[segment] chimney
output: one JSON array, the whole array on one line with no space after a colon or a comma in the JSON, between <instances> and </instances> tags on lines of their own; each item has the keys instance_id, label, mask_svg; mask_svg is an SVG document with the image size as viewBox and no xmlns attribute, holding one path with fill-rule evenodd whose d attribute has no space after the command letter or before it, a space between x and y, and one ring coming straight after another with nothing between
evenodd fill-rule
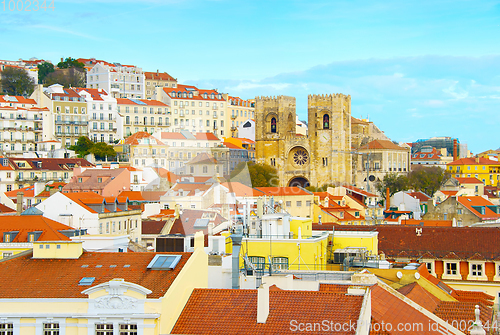
<instances>
[{"instance_id":1,"label":"chimney","mask_svg":"<svg viewBox=\"0 0 500 335\"><path fill-rule=\"evenodd\" d=\"M388 211L390 208L390 191L389 187L387 187L386 192L386 210Z\"/></svg>"},{"instance_id":2,"label":"chimney","mask_svg":"<svg viewBox=\"0 0 500 335\"><path fill-rule=\"evenodd\" d=\"M457 148L457 139L453 139L453 161L456 161L458 159Z\"/></svg>"},{"instance_id":3,"label":"chimney","mask_svg":"<svg viewBox=\"0 0 500 335\"><path fill-rule=\"evenodd\" d=\"M157 69L157 74L159 74L159 69Z\"/></svg>"},{"instance_id":4,"label":"chimney","mask_svg":"<svg viewBox=\"0 0 500 335\"><path fill-rule=\"evenodd\" d=\"M236 226L233 233L234 234L230 235L232 242L232 289L240 289L239 280L239 257L241 246L242 236L243 238L242 231L242 226Z\"/></svg>"},{"instance_id":5,"label":"chimney","mask_svg":"<svg viewBox=\"0 0 500 335\"><path fill-rule=\"evenodd\" d=\"M478 156L476 156L475 160L477 165L478 163L479 165L480 159L480 157Z\"/></svg>"},{"instance_id":6,"label":"chimney","mask_svg":"<svg viewBox=\"0 0 500 335\"><path fill-rule=\"evenodd\" d=\"M17 193L17 202L16 207L17 215L20 215L22 213L23 209L23 197L24 193L22 191Z\"/></svg>"},{"instance_id":7,"label":"chimney","mask_svg":"<svg viewBox=\"0 0 500 335\"><path fill-rule=\"evenodd\" d=\"M265 283L264 283L258 288L257 305L257 323L266 323L269 313L269 284Z\"/></svg>"}]
</instances>

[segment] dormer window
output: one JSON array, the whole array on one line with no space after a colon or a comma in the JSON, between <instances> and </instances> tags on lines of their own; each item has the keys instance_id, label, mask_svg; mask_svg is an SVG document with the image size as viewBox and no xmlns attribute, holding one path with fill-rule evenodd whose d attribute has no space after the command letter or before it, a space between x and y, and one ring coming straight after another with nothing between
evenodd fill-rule
<instances>
[{"instance_id":1,"label":"dormer window","mask_svg":"<svg viewBox=\"0 0 500 335\"><path fill-rule=\"evenodd\" d=\"M203 95L204 99L207 99L207 93L204 93Z\"/></svg>"},{"instance_id":2,"label":"dormer window","mask_svg":"<svg viewBox=\"0 0 500 335\"><path fill-rule=\"evenodd\" d=\"M214 99L215 98L215 94L213 92L211 95L211 99Z\"/></svg>"},{"instance_id":3,"label":"dormer window","mask_svg":"<svg viewBox=\"0 0 500 335\"><path fill-rule=\"evenodd\" d=\"M102 183L102 177L98 177L100 178L97 178L98 183Z\"/></svg>"},{"instance_id":4,"label":"dormer window","mask_svg":"<svg viewBox=\"0 0 500 335\"><path fill-rule=\"evenodd\" d=\"M173 91L171 92L171 96L175 98L176 97L176 93L177 92Z\"/></svg>"}]
</instances>

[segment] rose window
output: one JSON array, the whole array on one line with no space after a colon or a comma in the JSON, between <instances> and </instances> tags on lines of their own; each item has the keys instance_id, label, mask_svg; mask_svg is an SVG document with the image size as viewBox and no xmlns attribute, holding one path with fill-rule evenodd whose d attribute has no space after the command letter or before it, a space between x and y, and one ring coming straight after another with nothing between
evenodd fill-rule
<instances>
[{"instance_id":1,"label":"rose window","mask_svg":"<svg viewBox=\"0 0 500 335\"><path fill-rule=\"evenodd\" d=\"M308 155L306 151L302 149L296 150L293 156L294 163L300 166L301 166L305 165L308 161Z\"/></svg>"}]
</instances>

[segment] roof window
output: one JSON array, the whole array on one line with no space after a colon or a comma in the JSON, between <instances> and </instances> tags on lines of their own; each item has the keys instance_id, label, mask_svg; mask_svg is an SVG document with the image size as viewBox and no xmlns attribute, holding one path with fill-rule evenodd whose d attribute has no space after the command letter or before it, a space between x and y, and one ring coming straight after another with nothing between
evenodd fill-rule
<instances>
[{"instance_id":1,"label":"roof window","mask_svg":"<svg viewBox=\"0 0 500 335\"><path fill-rule=\"evenodd\" d=\"M95 277L84 277L80 280L79 285L82 286L88 286L92 285L95 280Z\"/></svg>"},{"instance_id":2,"label":"roof window","mask_svg":"<svg viewBox=\"0 0 500 335\"><path fill-rule=\"evenodd\" d=\"M176 265L177 265L181 258L181 255L156 255L147 267L148 269L157 270L169 270L174 269Z\"/></svg>"}]
</instances>

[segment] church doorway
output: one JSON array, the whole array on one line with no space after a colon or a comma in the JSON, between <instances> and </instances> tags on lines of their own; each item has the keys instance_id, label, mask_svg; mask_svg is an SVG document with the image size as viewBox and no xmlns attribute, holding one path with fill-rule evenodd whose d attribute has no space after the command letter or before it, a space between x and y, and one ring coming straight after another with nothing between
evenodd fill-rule
<instances>
[{"instance_id":1,"label":"church doorway","mask_svg":"<svg viewBox=\"0 0 500 335\"><path fill-rule=\"evenodd\" d=\"M289 187L295 187L299 186L305 188L309 186L310 186L310 184L308 180L306 178L302 177L296 177L292 179L291 179L288 184Z\"/></svg>"}]
</instances>

